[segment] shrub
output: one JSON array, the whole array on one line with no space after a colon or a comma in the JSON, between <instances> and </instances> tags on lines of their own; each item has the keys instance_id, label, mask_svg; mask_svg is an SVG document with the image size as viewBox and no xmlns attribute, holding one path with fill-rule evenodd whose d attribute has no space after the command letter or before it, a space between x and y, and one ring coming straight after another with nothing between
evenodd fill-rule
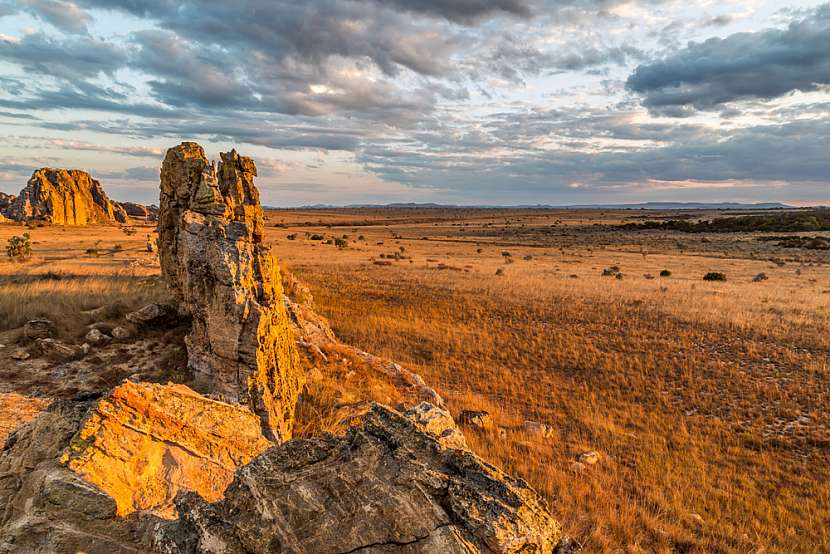
<instances>
[{"instance_id":1,"label":"shrub","mask_svg":"<svg viewBox=\"0 0 830 554\"><path fill-rule=\"evenodd\" d=\"M319 241L325 240L324 239L324 237L322 235L318 234L313 234L310 238L310 240Z\"/></svg>"},{"instance_id":2,"label":"shrub","mask_svg":"<svg viewBox=\"0 0 830 554\"><path fill-rule=\"evenodd\" d=\"M128 236L130 236L135 235L137 231L135 228L127 227L122 227L121 229L124 234Z\"/></svg>"},{"instance_id":3,"label":"shrub","mask_svg":"<svg viewBox=\"0 0 830 554\"><path fill-rule=\"evenodd\" d=\"M503 251L501 254L502 256L506 258L510 258L512 256L510 252L506 251Z\"/></svg>"},{"instance_id":4,"label":"shrub","mask_svg":"<svg viewBox=\"0 0 830 554\"><path fill-rule=\"evenodd\" d=\"M721 272L708 272L703 278L704 281L726 281L727 279L726 275Z\"/></svg>"},{"instance_id":5,"label":"shrub","mask_svg":"<svg viewBox=\"0 0 830 554\"><path fill-rule=\"evenodd\" d=\"M295 240L297 236L296 234L290 234L285 237L289 240Z\"/></svg>"},{"instance_id":6,"label":"shrub","mask_svg":"<svg viewBox=\"0 0 830 554\"><path fill-rule=\"evenodd\" d=\"M342 249L347 247L348 245L348 241L344 239L340 238L336 238L334 243L336 247Z\"/></svg>"},{"instance_id":7,"label":"shrub","mask_svg":"<svg viewBox=\"0 0 830 554\"><path fill-rule=\"evenodd\" d=\"M21 236L12 236L7 242L6 251L9 258L25 258L31 256L31 241L29 233L25 233Z\"/></svg>"},{"instance_id":8,"label":"shrub","mask_svg":"<svg viewBox=\"0 0 830 554\"><path fill-rule=\"evenodd\" d=\"M667 269L663 269L662 271L661 269L660 276L663 277L669 277L673 274L672 273L671 271Z\"/></svg>"}]
</instances>

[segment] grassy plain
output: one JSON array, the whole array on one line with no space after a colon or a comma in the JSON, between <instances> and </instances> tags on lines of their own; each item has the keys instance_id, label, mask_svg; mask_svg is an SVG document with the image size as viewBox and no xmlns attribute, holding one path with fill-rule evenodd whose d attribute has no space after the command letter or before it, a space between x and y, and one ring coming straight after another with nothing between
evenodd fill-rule
<instances>
[{"instance_id":1,"label":"grassy plain","mask_svg":"<svg viewBox=\"0 0 830 554\"><path fill-rule=\"evenodd\" d=\"M505 433L467 431L468 441L480 455L525 479L548 498L563 526L591 552L830 552L830 273L828 252L783 248L749 234L690 235L666 231L620 231L616 225L666 215L647 212L599 211L368 209L364 210L269 210L267 236L281 262L312 289L317 307L343 341L399 362L417 372L444 397L455 415L465 409L487 409ZM34 257L26 263L0 261L0 343L11 345L22 322L41 315L55 320L66 339L80 338L87 322L77 313L106 304L128 308L163 295L156 277L159 268L144 251L149 226L130 236L115 227L32 228ZM553 437L541 438L522 430L525 419L553 426ZM601 456L597 465L576 464L579 454L595 449ZM0 224L0 242L27 229ZM701 277L712 270L727 274L727 282L704 282ZM324 242L345 236L345 249ZM615 265L623 278L602 273ZM769 279L754 282L760 272Z\"/></svg>"},{"instance_id":2,"label":"grassy plain","mask_svg":"<svg viewBox=\"0 0 830 554\"><path fill-rule=\"evenodd\" d=\"M622 232L611 226L642 218L638 212L596 212L366 210L360 211L270 212L272 242L283 263L312 288L318 307L344 341L396 360L418 372L446 398L454 414L466 409L487 409L508 434L467 432L476 452L528 480L550 500L563 525L592 552L825 552L830 550L830 333L830 276L827 253L779 248L752 235L691 235L662 232ZM553 425L555 436L542 440L521 430L525 419ZM576 465L577 456L593 449L602 455L597 466ZM344 250L309 237L349 237ZM714 284L701 279L709 271L725 272L728 281ZM613 265L619 267L623 279L601 274ZM752 281L761 272L768 280Z\"/></svg>"}]
</instances>

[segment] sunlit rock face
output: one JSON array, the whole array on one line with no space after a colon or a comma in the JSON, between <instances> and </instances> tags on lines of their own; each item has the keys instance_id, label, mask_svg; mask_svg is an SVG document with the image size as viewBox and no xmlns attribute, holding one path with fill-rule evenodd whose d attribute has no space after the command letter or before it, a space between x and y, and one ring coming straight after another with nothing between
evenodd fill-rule
<instances>
[{"instance_id":1,"label":"sunlit rock face","mask_svg":"<svg viewBox=\"0 0 830 554\"><path fill-rule=\"evenodd\" d=\"M232 480L236 470L272 445L262 434L258 418L245 407L227 404L206 398L183 386L125 382L96 404L90 411L63 457L63 462L78 475L115 499L118 515L124 516L137 511L151 511L162 517L174 517L173 499L178 491L192 491L209 500L219 500Z\"/></svg>"},{"instance_id":2,"label":"sunlit rock face","mask_svg":"<svg viewBox=\"0 0 830 554\"><path fill-rule=\"evenodd\" d=\"M9 219L21 221L37 220L66 225L82 225L98 223L126 222L128 218L124 209L107 197L100 183L85 171L47 168L42 168L35 171L25 187L4 212Z\"/></svg>"},{"instance_id":3,"label":"sunlit rock face","mask_svg":"<svg viewBox=\"0 0 830 554\"><path fill-rule=\"evenodd\" d=\"M258 193L253 181L256 174L255 162L232 151L222 154L218 169L208 161L201 146L194 143L184 143L168 151L162 167L159 218L159 251L162 273L182 309L192 317L192 330L187 339L188 362L195 375L195 387L201 392L215 395L224 400L248 405L262 419L264 432L270 440L280 442L290 438L297 399L304 380L283 298L279 269L268 247L263 243L264 221Z\"/></svg>"},{"instance_id":4,"label":"sunlit rock face","mask_svg":"<svg viewBox=\"0 0 830 554\"><path fill-rule=\"evenodd\" d=\"M252 553L289 552L340 553L345 552L472 553L551 553L562 538L561 529L542 500L525 482L505 475L464 448L451 448L421 424L391 409L374 404L342 438L329 435L316 439L297 439L265 452L239 471L221 501L209 504L195 494L181 493L176 500L181 519L159 527L153 547L163 553L240 552Z\"/></svg>"}]
</instances>

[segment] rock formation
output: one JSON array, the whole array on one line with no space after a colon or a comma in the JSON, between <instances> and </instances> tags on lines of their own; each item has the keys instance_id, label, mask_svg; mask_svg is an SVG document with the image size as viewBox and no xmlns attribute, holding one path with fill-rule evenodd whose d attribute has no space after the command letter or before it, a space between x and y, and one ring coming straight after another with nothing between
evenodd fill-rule
<instances>
[{"instance_id":1,"label":"rock formation","mask_svg":"<svg viewBox=\"0 0 830 554\"><path fill-rule=\"evenodd\" d=\"M139 552L140 537L138 521L134 519L116 518L116 503L113 498L86 482L60 463L59 458L84 417L88 406L84 403L60 401L53 404L47 411L16 431L9 437L0 453L0 554L20 553L39 554L71 552L85 552L89 554L110 554L118 552Z\"/></svg>"},{"instance_id":2,"label":"rock formation","mask_svg":"<svg viewBox=\"0 0 830 554\"><path fill-rule=\"evenodd\" d=\"M182 519L162 526L155 547L168 553L234 552L259 553L281 552L338 553L343 552L550 553L562 538L560 528L536 493L524 481L512 479L466 450L446 448L411 420L390 409L375 405L345 437L328 436L316 439L297 440L269 450L239 471L223 500L211 505L192 493L178 495L176 502Z\"/></svg>"},{"instance_id":3,"label":"rock formation","mask_svg":"<svg viewBox=\"0 0 830 554\"><path fill-rule=\"evenodd\" d=\"M121 207L130 218L141 219L148 221L152 221L157 220L158 208L154 206L146 206L141 204L130 202L116 202L117 205Z\"/></svg>"},{"instance_id":4,"label":"rock formation","mask_svg":"<svg viewBox=\"0 0 830 554\"><path fill-rule=\"evenodd\" d=\"M194 491L207 500L218 501L232 480L236 469L273 445L262 436L258 419L248 409L211 400L197 394L183 385L138 384L126 382L96 404L86 418L62 459L74 472L112 497L116 503L118 515L126 515L136 511L151 510L164 517L173 517L172 499L179 490Z\"/></svg>"},{"instance_id":5,"label":"rock formation","mask_svg":"<svg viewBox=\"0 0 830 554\"><path fill-rule=\"evenodd\" d=\"M121 207L110 201L99 182L83 171L47 168L42 168L35 171L25 187L5 211L5 215L10 219L21 221L30 220L42 220L56 224L73 225L81 225L96 223L127 222L127 215Z\"/></svg>"},{"instance_id":6,"label":"rock formation","mask_svg":"<svg viewBox=\"0 0 830 554\"><path fill-rule=\"evenodd\" d=\"M159 219L159 253L162 273L182 309L192 317L192 329L187 339L188 363L195 373L195 386L202 392L214 394L225 400L249 405L263 421L263 429L269 439L279 442L289 438L297 400L303 381L290 324L284 305L279 269L268 247L263 243L264 223L258 192L253 181L257 169L250 158L240 156L234 151L222 154L218 169L207 161L203 149L195 143L184 143L168 151L162 167Z\"/></svg>"},{"instance_id":7,"label":"rock formation","mask_svg":"<svg viewBox=\"0 0 830 554\"><path fill-rule=\"evenodd\" d=\"M0 192L0 218L4 215L9 206L13 203L16 197L15 196Z\"/></svg>"}]
</instances>

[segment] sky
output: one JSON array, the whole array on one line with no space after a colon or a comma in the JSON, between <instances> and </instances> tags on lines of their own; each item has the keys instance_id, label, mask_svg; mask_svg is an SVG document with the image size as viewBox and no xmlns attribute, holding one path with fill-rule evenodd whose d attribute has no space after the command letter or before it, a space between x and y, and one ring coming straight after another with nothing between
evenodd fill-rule
<instances>
[{"instance_id":1,"label":"sky","mask_svg":"<svg viewBox=\"0 0 830 554\"><path fill-rule=\"evenodd\" d=\"M232 148L255 159L263 204L274 206L407 202L431 202L472 205L631 203L650 201L785 202L797 205L830 204L830 3L802 0L249 0L229 2L209 0L0 0L0 191L17 194L36 168L45 166L87 169L115 200L157 203L160 164L167 149L185 140L200 142L212 159Z\"/></svg>"}]
</instances>

